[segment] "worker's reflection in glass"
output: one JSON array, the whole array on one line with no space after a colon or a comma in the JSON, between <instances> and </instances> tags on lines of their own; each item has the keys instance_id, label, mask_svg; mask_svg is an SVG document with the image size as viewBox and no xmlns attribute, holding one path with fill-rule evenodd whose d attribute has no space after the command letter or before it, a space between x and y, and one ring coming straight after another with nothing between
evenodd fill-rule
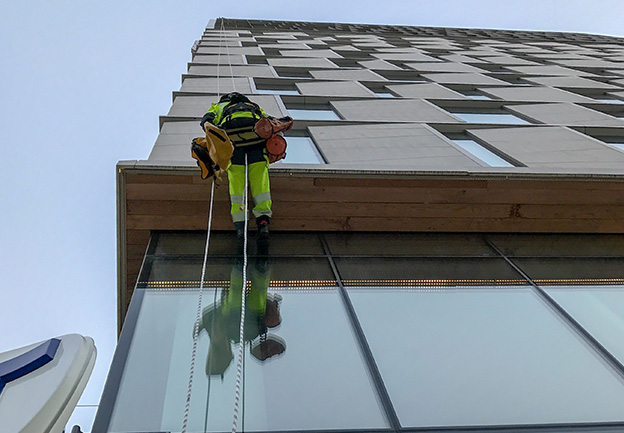
<instances>
[{"instance_id":1,"label":"worker's reflection in glass","mask_svg":"<svg viewBox=\"0 0 624 433\"><path fill-rule=\"evenodd\" d=\"M268 251L268 244L258 239L256 243L256 255L249 258L247 274L252 286L247 288L244 328L244 341L250 344L250 353L257 361L264 362L285 352L286 348L285 341L276 335L269 333L269 329L277 328L281 322L280 308L281 296L277 294L267 294L270 280L270 267ZM199 326L199 332L206 330L210 339L206 367L206 375L223 375L231 363L233 357L232 342L238 344L240 333L240 318L241 314L243 278L242 272L243 268L242 248L238 248L237 256L231 272L229 289L222 291L220 300L204 309Z\"/></svg>"}]
</instances>

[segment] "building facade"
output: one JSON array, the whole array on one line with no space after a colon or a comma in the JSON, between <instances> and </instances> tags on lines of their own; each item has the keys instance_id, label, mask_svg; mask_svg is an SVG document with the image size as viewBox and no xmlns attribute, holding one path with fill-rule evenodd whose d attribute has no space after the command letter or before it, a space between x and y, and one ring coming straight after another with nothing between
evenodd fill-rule
<instances>
[{"instance_id":1,"label":"building facade","mask_svg":"<svg viewBox=\"0 0 624 433\"><path fill-rule=\"evenodd\" d=\"M211 23L192 49L193 55L148 160L118 163L119 309L120 340L94 425L93 432L180 432L187 418L187 431L228 432L232 427L243 270L230 220L227 185L217 185L205 278L201 285L211 183L202 180L188 149L191 139L201 134L198 120L217 97L232 90L247 94L270 114L295 117L295 127L287 133L287 157L270 168L274 211L269 259L255 253L252 233L246 277L250 312L245 322L240 431L616 431L624 428L624 99L624 39L581 34L219 19Z\"/></svg>"}]
</instances>

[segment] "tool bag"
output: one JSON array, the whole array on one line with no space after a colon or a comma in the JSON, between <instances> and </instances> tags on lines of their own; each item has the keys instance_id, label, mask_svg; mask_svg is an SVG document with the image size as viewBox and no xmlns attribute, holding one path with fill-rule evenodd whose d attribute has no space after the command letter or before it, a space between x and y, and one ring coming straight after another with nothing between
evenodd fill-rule
<instances>
[{"instance_id":1,"label":"tool bag","mask_svg":"<svg viewBox=\"0 0 624 433\"><path fill-rule=\"evenodd\" d=\"M208 122L205 123L206 137L195 137L191 143L191 156L196 160L197 164L201 169L201 175L202 179L206 179L211 176L220 181L221 176L229 167L232 154L234 148L230 139L227 134L223 130Z\"/></svg>"},{"instance_id":2,"label":"tool bag","mask_svg":"<svg viewBox=\"0 0 624 433\"><path fill-rule=\"evenodd\" d=\"M289 130L292 127L294 123L293 119L287 116L279 119L271 118L262 118L257 121L253 130L261 137L267 139L266 144L267 155L269 159L269 163L274 163L286 157L286 152L287 144L282 132Z\"/></svg>"}]
</instances>

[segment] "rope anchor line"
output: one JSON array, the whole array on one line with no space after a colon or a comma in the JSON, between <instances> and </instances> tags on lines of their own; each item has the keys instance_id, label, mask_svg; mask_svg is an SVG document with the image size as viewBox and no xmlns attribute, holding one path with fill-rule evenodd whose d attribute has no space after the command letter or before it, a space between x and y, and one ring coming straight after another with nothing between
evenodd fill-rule
<instances>
[{"instance_id":1,"label":"rope anchor line","mask_svg":"<svg viewBox=\"0 0 624 433\"><path fill-rule=\"evenodd\" d=\"M245 154L245 188L243 196L243 209L245 217L244 234L243 268L242 273L243 279L241 312L239 336L239 347L237 365L237 370L232 427L232 433L237 433L239 412L241 404L241 382L243 373L244 357L244 328L247 274L246 273L247 266L248 220L248 165L247 154ZM210 240L213 212L215 183L213 178L211 193L207 234L200 283L197 311L193 334L193 342L186 399L181 433L187 433L194 374L197 351L197 344L199 333L199 326L201 319L203 290ZM220 43L217 61L217 99L220 99L220 70L222 48L225 44L233 91L236 91L234 76L228 46L224 36L224 22L221 18ZM208 406L206 409L204 431L207 431L207 418ZM209 377L208 394L210 389L210 379ZM217 289L215 286L215 304ZM207 406L209 399L209 394L207 398Z\"/></svg>"}]
</instances>

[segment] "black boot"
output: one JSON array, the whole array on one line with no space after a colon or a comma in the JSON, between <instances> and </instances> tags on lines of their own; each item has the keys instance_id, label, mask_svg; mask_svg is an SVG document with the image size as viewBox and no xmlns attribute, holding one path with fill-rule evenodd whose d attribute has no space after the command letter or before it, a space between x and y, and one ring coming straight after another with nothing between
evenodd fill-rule
<instances>
[{"instance_id":1,"label":"black boot","mask_svg":"<svg viewBox=\"0 0 624 433\"><path fill-rule=\"evenodd\" d=\"M245 226L245 222L236 222L234 224L236 231L237 245L237 249L236 253L238 257L243 257L244 247Z\"/></svg>"},{"instance_id":2,"label":"black boot","mask_svg":"<svg viewBox=\"0 0 624 433\"><path fill-rule=\"evenodd\" d=\"M256 219L257 225L256 243L257 253L259 257L267 258L269 254L269 231L270 217L262 216Z\"/></svg>"}]
</instances>

